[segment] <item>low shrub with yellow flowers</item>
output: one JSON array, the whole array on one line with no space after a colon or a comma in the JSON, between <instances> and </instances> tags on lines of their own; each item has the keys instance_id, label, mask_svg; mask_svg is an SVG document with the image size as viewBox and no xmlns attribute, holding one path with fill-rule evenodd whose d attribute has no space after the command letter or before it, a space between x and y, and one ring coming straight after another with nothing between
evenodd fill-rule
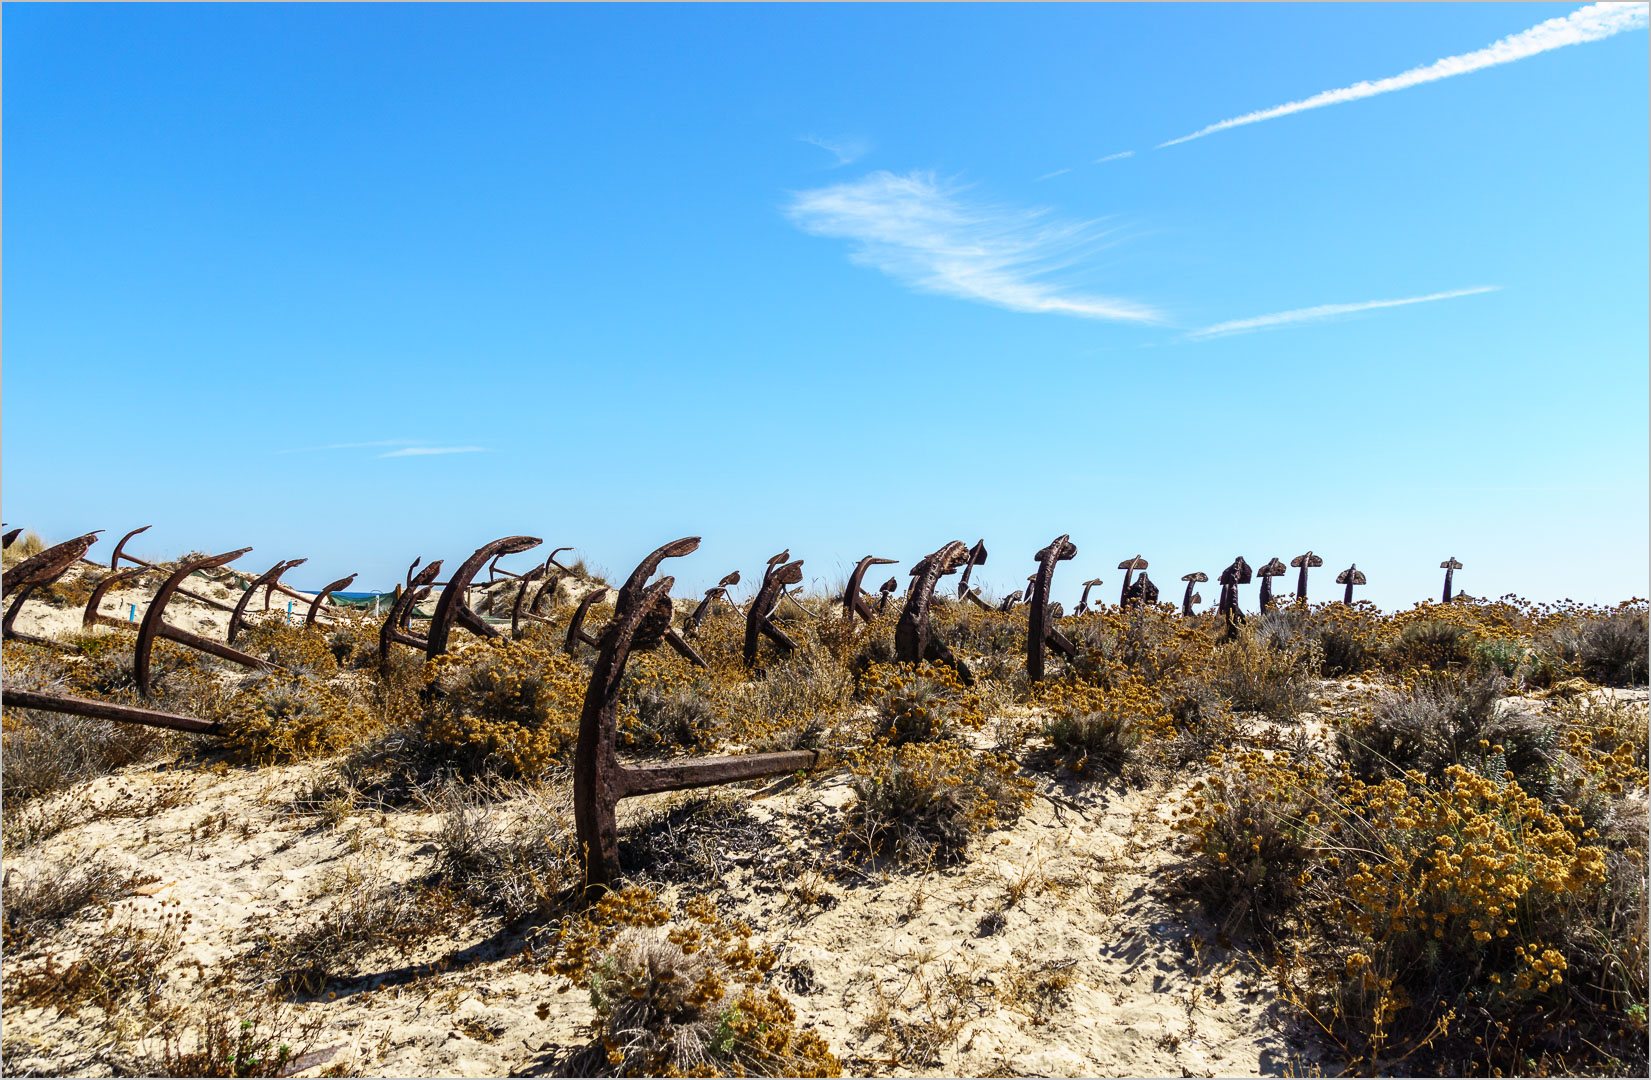
<instances>
[{"instance_id":1,"label":"low shrub with yellow flowers","mask_svg":"<svg viewBox=\"0 0 1651 1080\"><path fill-rule=\"evenodd\" d=\"M874 708L873 735L894 744L932 741L957 737L963 730L979 730L986 719L979 694L964 686L958 674L950 665L926 661L917 665L898 663L872 665L860 679L860 696Z\"/></svg>"},{"instance_id":2,"label":"low shrub with yellow flowers","mask_svg":"<svg viewBox=\"0 0 1651 1080\"><path fill-rule=\"evenodd\" d=\"M959 862L974 836L1015 820L1030 801L1032 786L1011 756L995 750L980 750L949 741L893 745L880 741L846 755L855 800L847 809L842 837L849 845L874 854L891 854L900 862L946 864Z\"/></svg>"},{"instance_id":3,"label":"low shrub with yellow flowers","mask_svg":"<svg viewBox=\"0 0 1651 1080\"><path fill-rule=\"evenodd\" d=\"M577 739L578 723L590 674L572 658L533 639L497 640L476 643L437 658L430 666L429 678L438 690L421 713L420 723L425 740L462 772L525 776L536 775L569 752Z\"/></svg>"},{"instance_id":4,"label":"low shrub with yellow flowers","mask_svg":"<svg viewBox=\"0 0 1651 1080\"><path fill-rule=\"evenodd\" d=\"M1176 736L1176 726L1162 696L1138 676L1125 673L1103 685L1071 679L1047 682L1037 687L1034 700L1043 709L1042 733L1070 770L1077 773L1121 769L1145 745L1161 746Z\"/></svg>"},{"instance_id":5,"label":"low shrub with yellow flowers","mask_svg":"<svg viewBox=\"0 0 1651 1080\"><path fill-rule=\"evenodd\" d=\"M592 908L566 919L552 941L555 953L549 970L588 990L595 1013L591 1043L568 1063L569 1076L840 1076L841 1064L818 1033L798 1027L795 1007L766 980L777 959L772 949L752 945L749 926L724 920L707 897L689 900L677 917L647 889L632 887L603 896Z\"/></svg>"},{"instance_id":6,"label":"low shrub with yellow flowers","mask_svg":"<svg viewBox=\"0 0 1651 1080\"><path fill-rule=\"evenodd\" d=\"M1373 1066L1419 1050L1474 1055L1486 1051L1465 1049L1454 1023L1471 1014L1502 1042L1524 1028L1527 1020L1564 1006L1569 962L1564 941L1607 878L1607 853L1573 807L1550 809L1508 776L1494 779L1460 766L1449 766L1441 784L1427 785L1419 774L1375 783L1347 780L1323 855L1329 872L1322 880L1324 913L1340 934L1341 965L1329 966L1292 995L1362 1061Z\"/></svg>"},{"instance_id":7,"label":"low shrub with yellow flowers","mask_svg":"<svg viewBox=\"0 0 1651 1080\"><path fill-rule=\"evenodd\" d=\"M1245 920L1266 928L1296 903L1317 859L1323 833L1320 810L1328 770L1317 760L1302 760L1283 753L1250 749L1209 756L1210 775L1194 783L1178 814L1177 829L1187 838L1185 884L1216 915L1234 924Z\"/></svg>"},{"instance_id":8,"label":"low shrub with yellow flowers","mask_svg":"<svg viewBox=\"0 0 1651 1080\"><path fill-rule=\"evenodd\" d=\"M376 714L346 686L313 675L279 671L248 677L220 715L223 748L229 760L252 765L281 764L338 753L367 741L382 730Z\"/></svg>"},{"instance_id":9,"label":"low shrub with yellow flowers","mask_svg":"<svg viewBox=\"0 0 1651 1080\"><path fill-rule=\"evenodd\" d=\"M634 751L709 748L716 741L719 724L718 700L723 697L719 686L687 665L679 656L661 651L632 654L626 668L624 702L618 725L618 744Z\"/></svg>"}]
</instances>

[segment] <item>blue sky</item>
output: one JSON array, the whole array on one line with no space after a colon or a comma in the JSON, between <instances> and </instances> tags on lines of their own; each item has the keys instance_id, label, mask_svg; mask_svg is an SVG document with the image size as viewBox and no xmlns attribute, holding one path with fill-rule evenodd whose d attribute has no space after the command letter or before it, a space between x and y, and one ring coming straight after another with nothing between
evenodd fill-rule
<instances>
[{"instance_id":1,"label":"blue sky","mask_svg":"<svg viewBox=\"0 0 1651 1080\"><path fill-rule=\"evenodd\" d=\"M1056 578L1060 597L1140 551L1168 596L1182 573L1318 550L1329 572L1356 561L1388 608L1435 594L1446 555L1469 593L1605 602L1648 593L1647 45L1644 5L1393 5L756 7L4 5L4 515L54 537L154 523L140 553L254 546L246 570L303 554L301 586L360 571L357 587L389 587L414 555L455 561L493 536L526 531L621 576L656 543L698 533L702 550L673 568L685 593L788 547L823 584L869 552L910 562L952 539L988 540L987 584L1017 589L1050 538L1069 532L1080 553ZM1324 104L1222 128L1222 122L1297 102Z\"/></svg>"}]
</instances>

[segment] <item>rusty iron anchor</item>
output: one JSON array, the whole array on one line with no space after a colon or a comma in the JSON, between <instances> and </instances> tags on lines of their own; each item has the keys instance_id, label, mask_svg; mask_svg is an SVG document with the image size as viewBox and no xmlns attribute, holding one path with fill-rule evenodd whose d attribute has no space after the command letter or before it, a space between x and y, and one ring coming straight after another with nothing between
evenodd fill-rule
<instances>
[{"instance_id":1,"label":"rusty iron anchor","mask_svg":"<svg viewBox=\"0 0 1651 1080\"><path fill-rule=\"evenodd\" d=\"M712 605L718 598L725 602L744 618L744 612L733 600L728 591L730 587L739 583L741 576L737 569L722 577L717 584L704 592L702 600L698 603L685 622L684 629L685 636L694 636L708 615Z\"/></svg>"},{"instance_id":2,"label":"rusty iron anchor","mask_svg":"<svg viewBox=\"0 0 1651 1080\"><path fill-rule=\"evenodd\" d=\"M89 629L97 625L131 628L135 630L135 623L104 615L99 610L104 596L114 587L139 578L151 572L147 567L133 567L128 569L108 574L95 584L84 610L82 624L83 629Z\"/></svg>"},{"instance_id":3,"label":"rusty iron anchor","mask_svg":"<svg viewBox=\"0 0 1651 1080\"><path fill-rule=\"evenodd\" d=\"M538 538L527 536L510 536L495 540L477 549L454 572L439 598L426 639L426 657L432 660L446 652L449 638L455 622L484 637L496 637L498 633L465 604L465 593L484 564L502 554L513 554L538 546L542 541Z\"/></svg>"},{"instance_id":4,"label":"rusty iron anchor","mask_svg":"<svg viewBox=\"0 0 1651 1080\"><path fill-rule=\"evenodd\" d=\"M423 651L429 646L426 638L412 634L408 628L413 607L431 594L431 584L439 574L443 560L435 560L414 576L413 569L420 562L416 558L409 570L406 585L395 598L380 629L379 644L379 669L381 677L389 675L392 645L398 643Z\"/></svg>"},{"instance_id":5,"label":"rusty iron anchor","mask_svg":"<svg viewBox=\"0 0 1651 1080\"><path fill-rule=\"evenodd\" d=\"M1049 598L1052 576L1057 562L1075 558L1077 547L1069 541L1069 534L1063 534L1035 554L1038 564L1031 598L1028 605L1028 623L1026 645L1026 663L1028 678L1034 682L1042 679L1045 671L1045 647L1053 647L1069 660L1076 656L1076 647L1054 625Z\"/></svg>"},{"instance_id":6,"label":"rusty iron anchor","mask_svg":"<svg viewBox=\"0 0 1651 1080\"><path fill-rule=\"evenodd\" d=\"M1252 579L1252 569L1241 555L1217 576L1221 591L1218 603L1218 611L1224 618L1223 640L1236 639L1239 624L1245 620L1239 604L1237 589L1241 585L1250 583Z\"/></svg>"},{"instance_id":7,"label":"rusty iron anchor","mask_svg":"<svg viewBox=\"0 0 1651 1080\"><path fill-rule=\"evenodd\" d=\"M357 573L352 573L347 576L327 584L312 600L303 625L307 628L314 624L318 612L326 600L333 592L343 590L356 579Z\"/></svg>"},{"instance_id":8,"label":"rusty iron anchor","mask_svg":"<svg viewBox=\"0 0 1651 1080\"><path fill-rule=\"evenodd\" d=\"M925 660L941 662L953 668L966 686L973 685L973 675L967 665L953 654L948 645L937 636L931 622L930 613L934 592L940 578L958 570L969 557L969 549L960 541L952 541L918 562L910 572L912 579L905 604L895 629L895 651L897 660L903 663L917 664Z\"/></svg>"},{"instance_id":9,"label":"rusty iron anchor","mask_svg":"<svg viewBox=\"0 0 1651 1080\"><path fill-rule=\"evenodd\" d=\"M865 578L865 572L874 566L894 566L896 561L891 558L879 558L875 555L868 555L854 565L854 573L849 574L849 585L845 585L842 591L842 613L851 623L857 615L865 624L878 617L872 613L872 604L865 603L870 596L860 585Z\"/></svg>"},{"instance_id":10,"label":"rusty iron anchor","mask_svg":"<svg viewBox=\"0 0 1651 1080\"><path fill-rule=\"evenodd\" d=\"M221 731L218 724L193 717L98 700L9 688L5 690L6 704L12 707L54 712L200 734L215 735Z\"/></svg>"},{"instance_id":11,"label":"rusty iron anchor","mask_svg":"<svg viewBox=\"0 0 1651 1080\"><path fill-rule=\"evenodd\" d=\"M62 643L16 631L13 625L24 604L36 590L50 585L81 560L102 530L97 530L46 549L24 560L0 575L0 589L11 602L0 622L0 637L60 648Z\"/></svg>"},{"instance_id":12,"label":"rusty iron anchor","mask_svg":"<svg viewBox=\"0 0 1651 1080\"><path fill-rule=\"evenodd\" d=\"M879 616L886 611L893 595L898 590L898 577L890 577L879 589L879 598L876 612Z\"/></svg>"},{"instance_id":13,"label":"rusty iron anchor","mask_svg":"<svg viewBox=\"0 0 1651 1080\"><path fill-rule=\"evenodd\" d=\"M227 632L227 640L230 644L234 643L244 625L245 613L253 595L262 587L265 591L265 607L267 611L271 590L277 585L284 574L297 566L307 562L306 558L279 561L263 574L254 580L245 590L232 611Z\"/></svg>"},{"instance_id":14,"label":"rusty iron anchor","mask_svg":"<svg viewBox=\"0 0 1651 1080\"><path fill-rule=\"evenodd\" d=\"M962 574L957 587L957 594L960 599L966 597L969 592L969 580L973 570L976 566L985 564L989 555L982 537L969 551L968 557L963 567Z\"/></svg>"},{"instance_id":15,"label":"rusty iron anchor","mask_svg":"<svg viewBox=\"0 0 1651 1080\"><path fill-rule=\"evenodd\" d=\"M173 595L180 592L180 584L190 575L200 570L220 567L241 557L252 549L248 547L214 556L205 556L184 562L165 579L151 600L139 627L134 653L133 668L140 695L146 698L150 696L152 688L150 665L155 638L161 637L245 667L267 669L277 666L265 660L165 623L165 610Z\"/></svg>"},{"instance_id":16,"label":"rusty iron anchor","mask_svg":"<svg viewBox=\"0 0 1651 1080\"><path fill-rule=\"evenodd\" d=\"M1285 564L1278 558L1274 557L1254 572L1262 579L1259 592L1259 610L1264 613L1270 611L1273 606L1272 578L1284 575L1287 571Z\"/></svg>"},{"instance_id":17,"label":"rusty iron anchor","mask_svg":"<svg viewBox=\"0 0 1651 1080\"><path fill-rule=\"evenodd\" d=\"M746 625L742 654L745 666L749 669L756 664L761 637L767 637L786 654L795 650L797 644L772 621L785 586L799 583L802 579L802 560L788 561L790 552L788 548L768 561L761 584L746 613Z\"/></svg>"},{"instance_id":18,"label":"rusty iron anchor","mask_svg":"<svg viewBox=\"0 0 1651 1080\"><path fill-rule=\"evenodd\" d=\"M1101 578L1094 578L1082 582L1083 589L1080 599L1074 610L1074 616L1084 615L1089 610L1088 599L1091 589L1104 583Z\"/></svg>"},{"instance_id":19,"label":"rusty iron anchor","mask_svg":"<svg viewBox=\"0 0 1651 1080\"><path fill-rule=\"evenodd\" d=\"M619 689L630 652L656 649L670 627L673 609L669 593L675 579L667 575L648 583L662 560L684 556L698 549L699 537L689 537L662 546L643 559L617 593L614 617L602 633L581 715L574 765L574 802L577 840L584 857L586 897L594 897L612 886L621 875L615 807L620 799L653 793L690 789L813 769L819 758L815 751L805 750L694 759L647 766L621 765L616 752Z\"/></svg>"}]
</instances>

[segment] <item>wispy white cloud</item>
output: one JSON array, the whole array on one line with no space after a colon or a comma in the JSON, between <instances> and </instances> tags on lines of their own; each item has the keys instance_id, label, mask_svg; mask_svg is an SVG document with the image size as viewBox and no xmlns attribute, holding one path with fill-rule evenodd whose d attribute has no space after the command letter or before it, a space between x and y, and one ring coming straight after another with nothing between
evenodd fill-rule
<instances>
[{"instance_id":1,"label":"wispy white cloud","mask_svg":"<svg viewBox=\"0 0 1651 1080\"><path fill-rule=\"evenodd\" d=\"M835 166L839 167L851 164L869 152L870 146L866 140L852 137L826 138L811 134L799 137L801 141L811 144L833 155L836 159Z\"/></svg>"},{"instance_id":2,"label":"wispy white cloud","mask_svg":"<svg viewBox=\"0 0 1651 1080\"><path fill-rule=\"evenodd\" d=\"M1184 336L1189 340L1200 340L1280 328L1376 310L1451 299L1499 291L1500 286L1479 286L1406 298L1323 305L1219 323L1189 332Z\"/></svg>"},{"instance_id":3,"label":"wispy white cloud","mask_svg":"<svg viewBox=\"0 0 1651 1080\"><path fill-rule=\"evenodd\" d=\"M1565 16L1549 19L1527 30L1505 37L1482 49L1444 58L1390 77L1325 91L1304 99L1221 121L1187 135L1159 144L1160 149L1194 140L1211 134L1304 111L1363 99L1513 62L1559 48L1602 40L1623 32L1647 27L1651 4L1637 3L1592 3Z\"/></svg>"},{"instance_id":4,"label":"wispy white cloud","mask_svg":"<svg viewBox=\"0 0 1651 1080\"><path fill-rule=\"evenodd\" d=\"M1131 150L1126 150L1124 151L1115 153L1104 156L1095 160L1094 164L1101 164L1133 157L1136 151Z\"/></svg>"},{"instance_id":5,"label":"wispy white cloud","mask_svg":"<svg viewBox=\"0 0 1651 1080\"><path fill-rule=\"evenodd\" d=\"M276 451L281 454L304 453L337 450L394 447L410 445L420 441L415 439L389 439L369 441L337 443L308 447L290 448Z\"/></svg>"},{"instance_id":6,"label":"wispy white cloud","mask_svg":"<svg viewBox=\"0 0 1651 1080\"><path fill-rule=\"evenodd\" d=\"M964 199L965 188L923 172L900 175L880 171L858 180L794 194L787 211L792 221L807 233L849 241L853 261L876 269L911 288L979 302L1020 312L1063 314L1094 319L1149 323L1163 321L1156 309L1132 300L1079 293L1055 278L1098 250L1106 236L1096 221L1055 221L1047 210L1010 207Z\"/></svg>"},{"instance_id":7,"label":"wispy white cloud","mask_svg":"<svg viewBox=\"0 0 1651 1080\"><path fill-rule=\"evenodd\" d=\"M379 459L394 458L487 452L489 448L478 446L432 447L425 446L409 446L376 455Z\"/></svg>"},{"instance_id":8,"label":"wispy white cloud","mask_svg":"<svg viewBox=\"0 0 1651 1080\"><path fill-rule=\"evenodd\" d=\"M1042 175L1036 178L1037 182L1045 181L1071 172L1071 168L1061 168Z\"/></svg>"}]
</instances>

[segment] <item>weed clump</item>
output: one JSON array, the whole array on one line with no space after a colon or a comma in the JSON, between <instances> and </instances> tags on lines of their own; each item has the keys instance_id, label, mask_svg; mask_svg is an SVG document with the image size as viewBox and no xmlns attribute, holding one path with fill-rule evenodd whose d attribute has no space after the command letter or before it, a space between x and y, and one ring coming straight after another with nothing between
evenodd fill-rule
<instances>
[{"instance_id":1,"label":"weed clump","mask_svg":"<svg viewBox=\"0 0 1651 1080\"><path fill-rule=\"evenodd\" d=\"M764 983L776 960L772 951L751 945L749 927L724 921L705 897L687 902L678 920L648 891L635 887L605 896L592 910L565 922L555 942L559 951L551 969L576 984L587 986L595 1013L591 1044L564 1063L564 1076L841 1076L841 1064L817 1033L797 1027L796 1011L782 993Z\"/></svg>"},{"instance_id":2,"label":"weed clump","mask_svg":"<svg viewBox=\"0 0 1651 1080\"><path fill-rule=\"evenodd\" d=\"M1225 756L1211 755L1212 775L1194 784L1177 825L1190 841L1185 885L1214 913L1235 925L1244 920L1268 928L1299 899L1321 838L1318 788L1326 779L1325 769L1316 761L1300 761L1255 749Z\"/></svg>"},{"instance_id":3,"label":"weed clump","mask_svg":"<svg viewBox=\"0 0 1651 1080\"><path fill-rule=\"evenodd\" d=\"M222 744L228 759L250 765L282 764L337 753L374 737L380 727L373 713L350 692L336 683L305 674L275 672L247 677L221 718Z\"/></svg>"},{"instance_id":4,"label":"weed clump","mask_svg":"<svg viewBox=\"0 0 1651 1080\"><path fill-rule=\"evenodd\" d=\"M978 751L949 741L898 745L879 743L855 755L850 767L850 783L856 799L848 809L842 836L850 845L874 854L890 854L900 862L945 865L961 860L972 837L1016 819L1030 801L1031 786L1010 756L996 751Z\"/></svg>"},{"instance_id":5,"label":"weed clump","mask_svg":"<svg viewBox=\"0 0 1651 1080\"><path fill-rule=\"evenodd\" d=\"M1217 651L1211 661L1210 680L1215 689L1228 699L1234 709L1256 712L1274 721L1294 721L1312 705L1312 689L1319 666L1319 655L1309 642L1268 632L1271 628L1266 624L1245 626L1236 639Z\"/></svg>"},{"instance_id":6,"label":"weed clump","mask_svg":"<svg viewBox=\"0 0 1651 1080\"><path fill-rule=\"evenodd\" d=\"M196 1023L187 1026L182 1019L167 1018L160 1032L161 1049L143 1070L142 1074L161 1076L216 1077L282 1077L299 1070L292 1066L303 1066L310 1049L325 1029L325 1019L318 1016L298 1024L274 1006L258 1003L237 1019L215 1010L204 1011Z\"/></svg>"},{"instance_id":7,"label":"weed clump","mask_svg":"<svg viewBox=\"0 0 1651 1080\"><path fill-rule=\"evenodd\" d=\"M1040 728L1055 752L1072 772L1119 771L1132 760L1150 737L1158 741L1174 733L1173 720L1164 707L1162 698L1137 677L1122 677L1109 686L1072 682L1052 683L1040 693L1047 714Z\"/></svg>"},{"instance_id":8,"label":"weed clump","mask_svg":"<svg viewBox=\"0 0 1651 1080\"><path fill-rule=\"evenodd\" d=\"M1554 759L1556 732L1552 725L1497 707L1507 683L1499 676L1426 671L1415 675L1400 689L1382 691L1370 713L1345 723L1337 733L1338 748L1355 775L1369 781L1417 772L1437 782L1451 765L1464 765L1494 777L1510 769L1533 791L1545 784Z\"/></svg>"},{"instance_id":9,"label":"weed clump","mask_svg":"<svg viewBox=\"0 0 1651 1080\"><path fill-rule=\"evenodd\" d=\"M525 812L510 816L460 792L454 793L436 841L438 847L437 872L442 882L465 901L481 909L496 911L509 921L553 911L571 896L581 880L581 869L570 820L552 806L534 797Z\"/></svg>"},{"instance_id":10,"label":"weed clump","mask_svg":"<svg viewBox=\"0 0 1651 1080\"><path fill-rule=\"evenodd\" d=\"M121 870L106 860L95 858L88 861L41 870L21 881L8 873L0 892L0 907L4 913L4 944L8 949L18 947L68 920L87 907L94 905L108 906L125 894L127 890L142 879L128 871Z\"/></svg>"},{"instance_id":11,"label":"weed clump","mask_svg":"<svg viewBox=\"0 0 1651 1080\"><path fill-rule=\"evenodd\" d=\"M860 682L861 694L874 709L873 735L894 745L958 738L965 730L979 730L985 719L978 694L965 687L955 670L947 664L924 662L920 664L893 664L873 665Z\"/></svg>"}]
</instances>

